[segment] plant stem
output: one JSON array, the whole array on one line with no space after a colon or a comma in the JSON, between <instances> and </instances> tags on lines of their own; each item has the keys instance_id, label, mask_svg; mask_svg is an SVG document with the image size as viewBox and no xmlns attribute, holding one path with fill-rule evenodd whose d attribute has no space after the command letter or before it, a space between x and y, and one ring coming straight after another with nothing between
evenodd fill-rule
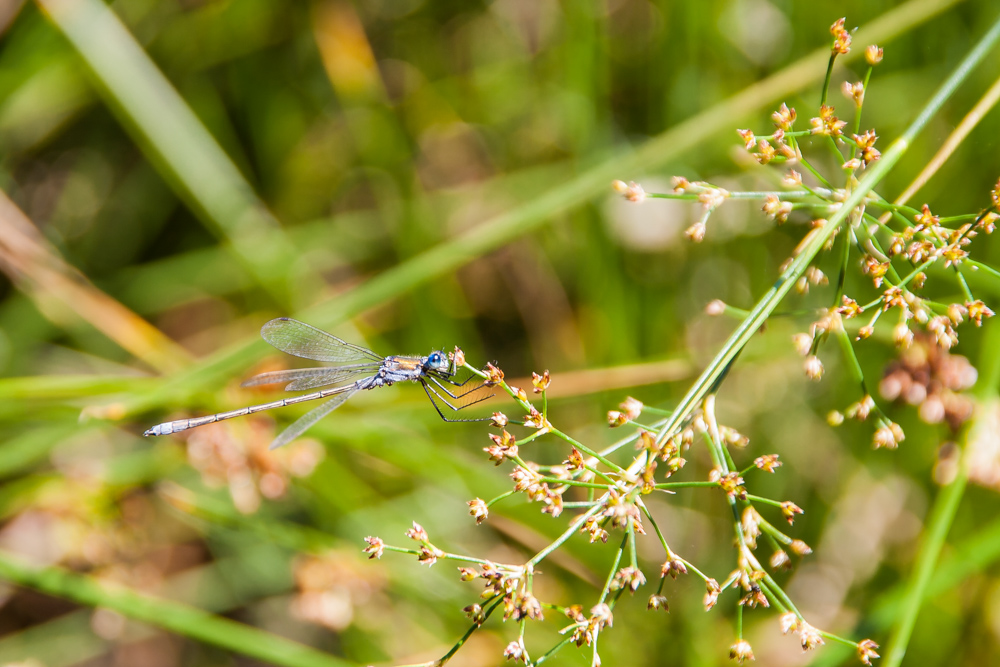
<instances>
[{"instance_id":1,"label":"plant stem","mask_svg":"<svg viewBox=\"0 0 1000 667\"><path fill-rule=\"evenodd\" d=\"M11 582L84 605L107 608L126 616L191 638L264 661L288 667L347 667L348 663L336 657L260 629L180 603L143 594L123 586L105 583L91 577L77 574L55 567L34 567L8 552L0 550L0 576Z\"/></svg>"}]
</instances>

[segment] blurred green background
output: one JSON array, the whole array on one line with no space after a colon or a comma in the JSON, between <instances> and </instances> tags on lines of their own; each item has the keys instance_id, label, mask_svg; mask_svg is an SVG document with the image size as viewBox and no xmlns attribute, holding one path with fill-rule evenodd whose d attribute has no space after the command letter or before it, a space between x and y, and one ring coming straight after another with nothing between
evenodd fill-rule
<instances>
[{"instance_id":1,"label":"blurred green background","mask_svg":"<svg viewBox=\"0 0 1000 667\"><path fill-rule=\"evenodd\" d=\"M10 0L0 6L0 261L0 292L0 546L38 564L61 566L223 615L361 664L419 662L439 658L468 627L460 608L477 600L479 586L460 583L448 561L429 570L396 553L370 563L360 551L366 534L404 545L403 531L416 519L441 549L504 561L524 560L566 527L515 497L480 527L467 515L466 500L503 493L510 480L485 459L486 425L441 423L418 387L404 386L357 397L286 451L264 451L276 431L306 410L293 408L167 438L144 440L141 431L156 423L275 399L277 394L239 389L248 374L289 364L256 338L261 323L291 314L387 355L461 346L475 366L495 359L512 380L549 368L553 375L550 419L595 448L614 442L603 415L630 393L648 404L670 406L736 323L702 314L712 298L746 309L768 288L807 227L771 228L753 203L727 202L712 219L705 244L690 245L682 233L698 216L697 206L655 199L633 206L612 194L611 178L640 181L648 191L667 191L673 173L739 190L774 188L774 175L746 161L735 128L768 129L770 112L783 100L804 120L815 115L833 20L872 30L887 54L868 87L863 124L891 141L998 13L995 3L755 0L558 2L551 0L330 2ZM810 319L779 318L745 352L720 395L720 417L752 438L742 463L777 452L787 465L754 489L807 509L791 531L817 551L782 582L815 626L883 643L936 490L933 469L948 428L921 425L911 407L889 408L908 436L899 452L870 451L871 425L826 426L823 415L859 399L832 346L822 352L829 374L821 385L807 384L789 341ZM0 585L0 663L31 658L43 665L250 665L255 659L56 596ZM986 665L1000 650L998 505L994 491L973 487L961 507L933 603L921 615L907 665ZM614 628L600 638L605 664L724 665L734 636L732 604L702 612L699 582L667 582L671 614L646 612L643 595L617 609ZM672 546L720 581L734 568L728 511L722 499L701 491L651 502ZM947 216L981 210L997 177L1000 121L993 112L915 200ZM543 600L592 606L613 554L580 538L546 566L535 591ZM951 100L879 191L891 198L908 183L996 76L996 55ZM831 647L804 656L766 609L744 619L760 665L834 664L855 659ZM496 665L517 627L494 620L457 653L453 665ZM895 352L889 339L873 339L858 349L873 386ZM559 640L557 618L530 627L528 647L539 654ZM544 440L524 456L549 464L566 458L563 446ZM662 554L648 537L642 568L655 583ZM976 363L982 332L965 329L959 351ZM829 289L790 302L786 310L828 305ZM703 480L711 462L692 449L686 475ZM797 62L802 68L762 89L748 87ZM1000 250L986 238L976 258L996 265ZM871 299L870 282L855 275L847 293ZM587 664L590 652L559 653L557 664ZM998 287L983 280L976 295L995 307ZM834 85L863 71L856 61L836 71ZM513 407L498 398L477 415Z\"/></svg>"}]
</instances>

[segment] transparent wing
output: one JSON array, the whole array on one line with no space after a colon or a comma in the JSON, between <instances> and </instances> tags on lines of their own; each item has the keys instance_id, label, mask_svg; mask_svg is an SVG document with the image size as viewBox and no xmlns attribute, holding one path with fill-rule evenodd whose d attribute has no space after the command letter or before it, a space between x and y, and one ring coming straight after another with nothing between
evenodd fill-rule
<instances>
[{"instance_id":1,"label":"transparent wing","mask_svg":"<svg viewBox=\"0 0 1000 667\"><path fill-rule=\"evenodd\" d=\"M344 392L315 408L301 417L284 430L270 445L269 449L273 450L285 445L297 438L317 422L339 407L357 392L356 388L346 388Z\"/></svg>"},{"instance_id":2,"label":"transparent wing","mask_svg":"<svg viewBox=\"0 0 1000 667\"><path fill-rule=\"evenodd\" d=\"M361 376L369 376L377 373L380 363L368 362L363 364L328 368L311 368L276 371L263 373L252 377L242 383L241 387L248 387L279 383L288 383L284 388L287 391L299 391L343 383Z\"/></svg>"},{"instance_id":3,"label":"transparent wing","mask_svg":"<svg viewBox=\"0 0 1000 667\"><path fill-rule=\"evenodd\" d=\"M264 324L261 330L261 337L274 347L291 355L318 361L330 362L382 361L382 357L367 349L347 342L333 335L299 321L289 318L277 318Z\"/></svg>"}]
</instances>

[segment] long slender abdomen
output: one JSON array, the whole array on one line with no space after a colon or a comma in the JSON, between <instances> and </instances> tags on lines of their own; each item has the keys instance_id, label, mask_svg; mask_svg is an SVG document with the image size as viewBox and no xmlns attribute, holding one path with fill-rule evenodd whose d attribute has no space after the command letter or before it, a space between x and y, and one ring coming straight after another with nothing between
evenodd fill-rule
<instances>
[{"instance_id":1,"label":"long slender abdomen","mask_svg":"<svg viewBox=\"0 0 1000 667\"><path fill-rule=\"evenodd\" d=\"M178 420L159 424L145 431L144 436L154 436L167 435L224 420L276 408L327 397L360 388L360 381L345 387L339 387L281 400L202 417Z\"/></svg>"}]
</instances>

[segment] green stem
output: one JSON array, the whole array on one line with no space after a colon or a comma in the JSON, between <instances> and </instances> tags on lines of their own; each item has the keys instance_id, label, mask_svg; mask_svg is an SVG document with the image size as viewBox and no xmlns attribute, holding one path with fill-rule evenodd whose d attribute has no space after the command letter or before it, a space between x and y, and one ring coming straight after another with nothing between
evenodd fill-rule
<instances>
[{"instance_id":1,"label":"green stem","mask_svg":"<svg viewBox=\"0 0 1000 667\"><path fill-rule=\"evenodd\" d=\"M96 579L55 567L36 567L5 551L0 551L0 576L15 584L84 605L110 609L130 618L188 637L263 661L289 667L347 667L350 663L315 649L254 627L183 604L143 594L123 586L102 582Z\"/></svg>"},{"instance_id":2,"label":"green stem","mask_svg":"<svg viewBox=\"0 0 1000 667\"><path fill-rule=\"evenodd\" d=\"M958 472L954 480L941 490L932 508L924 540L920 548L900 615L891 635L883 667L897 667L901 664L926 592L938 565L939 558L948 532L952 525L968 481L967 458L963 451ZM976 422L981 427L985 426L982 419Z\"/></svg>"},{"instance_id":3,"label":"green stem","mask_svg":"<svg viewBox=\"0 0 1000 667\"><path fill-rule=\"evenodd\" d=\"M616 573L617 573L626 544L628 541L628 535L625 535L619 547L616 552L614 563L610 569L608 577L602 591L599 601L599 603L604 603L608 595Z\"/></svg>"},{"instance_id":4,"label":"green stem","mask_svg":"<svg viewBox=\"0 0 1000 667\"><path fill-rule=\"evenodd\" d=\"M589 448L573 438L559 430L553 427L551 432L558 437L570 443L580 451L595 458L609 468L619 473L624 473L625 469L605 457L598 452Z\"/></svg>"},{"instance_id":5,"label":"green stem","mask_svg":"<svg viewBox=\"0 0 1000 667\"><path fill-rule=\"evenodd\" d=\"M475 631L479 629L481 625L474 622L465 633L452 647L448 652L437 661L437 666L442 666L455 655L460 648L465 644ZM484 613L484 622L503 601L502 596L498 596L498 598L488 607Z\"/></svg>"},{"instance_id":6,"label":"green stem","mask_svg":"<svg viewBox=\"0 0 1000 667\"><path fill-rule=\"evenodd\" d=\"M525 564L525 568L530 570L551 553L557 549L573 535L587 519L594 515L603 508L603 504L607 497L606 494L596 505L578 518L568 529L545 548L540 551Z\"/></svg>"}]
</instances>

